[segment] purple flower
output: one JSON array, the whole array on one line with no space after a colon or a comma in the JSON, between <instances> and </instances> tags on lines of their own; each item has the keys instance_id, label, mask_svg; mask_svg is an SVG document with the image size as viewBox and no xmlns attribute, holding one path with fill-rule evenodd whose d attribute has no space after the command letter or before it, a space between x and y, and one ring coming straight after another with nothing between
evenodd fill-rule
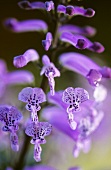
<instances>
[{"instance_id":1,"label":"purple flower","mask_svg":"<svg viewBox=\"0 0 111 170\"><path fill-rule=\"evenodd\" d=\"M22 1L21 0L18 4L20 8L27 10L40 9L45 9L45 5L44 2L30 2L26 0Z\"/></svg>"},{"instance_id":2,"label":"purple flower","mask_svg":"<svg viewBox=\"0 0 111 170\"><path fill-rule=\"evenodd\" d=\"M21 33L19 32L23 32L38 31L46 31L47 29L47 25L44 21L36 19L29 20L19 21L18 21L14 18L10 18L6 20L5 23L5 27L6 27L10 30L14 32Z\"/></svg>"},{"instance_id":3,"label":"purple flower","mask_svg":"<svg viewBox=\"0 0 111 170\"><path fill-rule=\"evenodd\" d=\"M31 72L27 71L18 71L8 72L7 70L6 63L2 60L0 60L0 98L3 96L6 88L6 86L10 85L19 84L23 84L32 83L34 80L34 78Z\"/></svg>"},{"instance_id":4,"label":"purple flower","mask_svg":"<svg viewBox=\"0 0 111 170\"><path fill-rule=\"evenodd\" d=\"M89 36L90 37L95 35L96 33L96 29L90 26L80 27L75 25L67 24L68 25L63 25L59 27L58 31L60 32L58 33L66 32L70 32L76 34L80 34L85 36Z\"/></svg>"},{"instance_id":5,"label":"purple flower","mask_svg":"<svg viewBox=\"0 0 111 170\"><path fill-rule=\"evenodd\" d=\"M54 77L59 77L60 76L60 72L59 71L51 61L50 63L50 60L47 55L45 55L42 57L42 61L44 65L41 71L40 75L41 75L45 74L46 78L47 76L48 78L50 89L51 96L52 95L56 94L55 93L55 89L54 91L55 85Z\"/></svg>"},{"instance_id":6,"label":"purple flower","mask_svg":"<svg viewBox=\"0 0 111 170\"><path fill-rule=\"evenodd\" d=\"M72 32L63 32L60 37L60 40L66 42L67 42L71 44L75 47L79 49L87 49L94 52L101 53L105 50L104 49L103 45L98 42L96 42L92 43L90 40L85 37L81 35L75 34L70 33Z\"/></svg>"},{"instance_id":7,"label":"purple flower","mask_svg":"<svg viewBox=\"0 0 111 170\"><path fill-rule=\"evenodd\" d=\"M28 49L30 50L27 50L24 54L14 57L13 63L15 67L19 68L23 67L29 63L31 60L33 62L38 60L39 58L39 54L35 51L37 50L32 49Z\"/></svg>"},{"instance_id":8,"label":"purple flower","mask_svg":"<svg viewBox=\"0 0 111 170\"><path fill-rule=\"evenodd\" d=\"M41 103L46 101L46 97L45 94L41 88L37 88L27 87L23 89L21 89L23 90L19 93L18 98L20 101L27 103L26 105L26 109L31 112L31 117L32 121L38 121L37 112L38 111L41 109L40 104Z\"/></svg>"},{"instance_id":9,"label":"purple flower","mask_svg":"<svg viewBox=\"0 0 111 170\"><path fill-rule=\"evenodd\" d=\"M46 1L45 3L45 7L47 11L50 11L54 9L54 5L53 1Z\"/></svg>"},{"instance_id":10,"label":"purple flower","mask_svg":"<svg viewBox=\"0 0 111 170\"><path fill-rule=\"evenodd\" d=\"M48 51L51 45L53 38L51 33L49 31L46 35L46 39L44 40L42 40L42 44L45 50Z\"/></svg>"},{"instance_id":11,"label":"purple flower","mask_svg":"<svg viewBox=\"0 0 111 170\"><path fill-rule=\"evenodd\" d=\"M71 16L76 15L80 15L86 17L93 17L95 13L96 12L92 9L91 8L85 9L82 7L74 6L70 5L66 6L62 5L58 5L57 10L59 13L63 13Z\"/></svg>"},{"instance_id":12,"label":"purple flower","mask_svg":"<svg viewBox=\"0 0 111 170\"><path fill-rule=\"evenodd\" d=\"M46 139L45 141L44 137L50 135L51 131L52 131L52 127L51 124L50 124L47 122L37 122L39 123L32 122L32 123L27 125L25 132L27 135L32 137L31 144L34 144L34 158L37 162L41 161L41 155L42 149L40 145L40 144L44 144L46 143Z\"/></svg>"},{"instance_id":13,"label":"purple flower","mask_svg":"<svg viewBox=\"0 0 111 170\"><path fill-rule=\"evenodd\" d=\"M71 70L80 74L84 76L89 82L92 86L98 86L99 82L103 79L101 78L111 78L110 76L111 72L111 69L107 67L101 67L98 65L93 61L86 56L85 55L73 52L68 52L70 53L65 53L61 55L60 54L59 60L62 65L70 70Z\"/></svg>"},{"instance_id":14,"label":"purple flower","mask_svg":"<svg viewBox=\"0 0 111 170\"><path fill-rule=\"evenodd\" d=\"M2 105L0 107L0 121L3 122L4 126L3 126L2 130L6 132L8 131L10 132L10 136L11 146L12 150L17 151L19 150L18 137L16 133L16 131L17 131L19 127L18 126L19 121L21 120L22 116L21 112L15 107L14 106Z\"/></svg>"},{"instance_id":15,"label":"purple flower","mask_svg":"<svg viewBox=\"0 0 111 170\"><path fill-rule=\"evenodd\" d=\"M75 88L75 89L72 87L67 87L69 88L65 89L64 93L63 91L62 101L68 105L67 110L68 115L68 119L70 127L74 130L76 129L77 124L74 120L74 115L72 115L76 112L80 111L80 107L81 103L82 103L88 100L89 99L89 95L87 91L82 88Z\"/></svg>"},{"instance_id":16,"label":"purple flower","mask_svg":"<svg viewBox=\"0 0 111 170\"><path fill-rule=\"evenodd\" d=\"M85 153L89 151L90 147L90 138L91 134L95 131L101 122L103 118L103 112L99 110L95 106L95 101L91 101L89 100L81 105L81 111L77 113L74 114L74 120L76 123L76 129L74 130L69 127L67 123L67 121L66 104L61 101L62 96L62 92L56 92L54 96L50 96L52 95L48 94L48 100L49 102L54 104L58 106L53 106L45 108L42 112L42 116L46 119L56 128L67 135L75 141L74 154L75 158L76 157L78 156L80 151L83 150Z\"/></svg>"}]
</instances>

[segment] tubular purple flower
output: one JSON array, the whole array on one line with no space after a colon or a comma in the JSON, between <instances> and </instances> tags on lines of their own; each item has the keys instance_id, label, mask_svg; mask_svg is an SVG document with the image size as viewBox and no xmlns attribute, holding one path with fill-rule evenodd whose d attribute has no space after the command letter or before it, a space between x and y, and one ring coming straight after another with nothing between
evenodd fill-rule
<instances>
[{"instance_id":1,"label":"tubular purple flower","mask_svg":"<svg viewBox=\"0 0 111 170\"><path fill-rule=\"evenodd\" d=\"M4 26L13 32L21 33L22 32L38 31L47 31L47 25L44 21L36 19L29 20L19 21L18 21L14 18L10 18L6 20L4 24L6 25Z\"/></svg>"},{"instance_id":2,"label":"tubular purple flower","mask_svg":"<svg viewBox=\"0 0 111 170\"><path fill-rule=\"evenodd\" d=\"M40 104L41 103L46 101L46 97L45 94L41 88L37 88L27 87L23 89L21 89L23 90L19 93L18 98L20 101L27 103L26 106L26 108L29 112L30 110L31 116L31 120L36 122L37 121L38 121L37 111L39 111L41 109Z\"/></svg>"},{"instance_id":3,"label":"tubular purple flower","mask_svg":"<svg viewBox=\"0 0 111 170\"><path fill-rule=\"evenodd\" d=\"M46 35L46 39L44 40L42 40L42 44L45 50L48 51L51 45L53 38L51 33L49 31Z\"/></svg>"},{"instance_id":4,"label":"tubular purple flower","mask_svg":"<svg viewBox=\"0 0 111 170\"><path fill-rule=\"evenodd\" d=\"M29 84L33 82L34 81L34 77L32 73L28 71L19 70L21 71L17 71L9 72L9 73L5 75L5 81L6 85L23 84Z\"/></svg>"},{"instance_id":5,"label":"tubular purple flower","mask_svg":"<svg viewBox=\"0 0 111 170\"><path fill-rule=\"evenodd\" d=\"M101 67L94 62L86 56L85 55L73 52L68 52L70 53L65 53L61 55L60 54L59 60L60 64L65 67L84 76L89 82L90 84L94 86L98 86L98 84L102 79L103 78L109 78L111 77L107 75L111 75L110 74L111 69L107 67ZM86 67L87 66L89 67Z\"/></svg>"},{"instance_id":6,"label":"tubular purple flower","mask_svg":"<svg viewBox=\"0 0 111 170\"><path fill-rule=\"evenodd\" d=\"M55 66L54 64L50 62L50 60L47 55L45 55L42 57L42 61L44 65L40 73L40 75L41 75L45 74L46 77L48 77L49 84L50 88L50 92L52 96L53 95L55 94L55 89L54 91L55 85L54 77L59 77L60 76L60 72L59 71Z\"/></svg>"},{"instance_id":7,"label":"tubular purple flower","mask_svg":"<svg viewBox=\"0 0 111 170\"><path fill-rule=\"evenodd\" d=\"M0 108L0 121L3 122L4 126L3 126L2 130L6 132L10 132L10 136L11 146L12 150L17 151L19 150L18 137L16 133L16 132L18 129L18 124L22 117L22 114L21 113L16 107L12 106L5 105L1 105Z\"/></svg>"},{"instance_id":8,"label":"tubular purple flower","mask_svg":"<svg viewBox=\"0 0 111 170\"><path fill-rule=\"evenodd\" d=\"M45 3L45 7L47 11L50 11L54 9L54 5L53 1L46 1Z\"/></svg>"},{"instance_id":9,"label":"tubular purple flower","mask_svg":"<svg viewBox=\"0 0 111 170\"><path fill-rule=\"evenodd\" d=\"M27 50L24 54L14 57L13 63L15 67L19 68L23 67L28 64L28 63L32 61L33 62L38 60L39 58L39 54L35 51L37 50L32 49L28 49L30 50Z\"/></svg>"},{"instance_id":10,"label":"tubular purple flower","mask_svg":"<svg viewBox=\"0 0 111 170\"><path fill-rule=\"evenodd\" d=\"M80 27L75 25L67 24L68 25L64 25L60 26L58 30L60 34L63 32L70 32L75 34L79 34L90 37L95 35L96 33L96 29L95 28L90 26Z\"/></svg>"},{"instance_id":11,"label":"tubular purple flower","mask_svg":"<svg viewBox=\"0 0 111 170\"><path fill-rule=\"evenodd\" d=\"M95 11L92 9L91 8L85 9L82 7L74 6L70 5L66 6L62 5L58 5L57 10L57 12L66 14L71 16L76 15L80 15L86 17L93 17L95 15Z\"/></svg>"},{"instance_id":12,"label":"tubular purple flower","mask_svg":"<svg viewBox=\"0 0 111 170\"><path fill-rule=\"evenodd\" d=\"M70 33L72 32L63 32L60 37L60 40L66 42L70 43L71 44L75 47L79 49L86 49L90 50L94 52L101 53L105 50L104 49L103 45L97 42L92 43L90 40L85 37L81 35L75 34Z\"/></svg>"},{"instance_id":13,"label":"tubular purple flower","mask_svg":"<svg viewBox=\"0 0 111 170\"><path fill-rule=\"evenodd\" d=\"M19 7L23 9L28 10L41 9L45 9L45 5L44 2L30 2L26 0L18 2Z\"/></svg>"},{"instance_id":14,"label":"tubular purple flower","mask_svg":"<svg viewBox=\"0 0 111 170\"><path fill-rule=\"evenodd\" d=\"M40 144L44 144L46 143L46 139L45 141L44 137L50 135L51 131L52 131L52 127L51 124L50 124L47 122L43 122L33 123L35 122L32 123L27 125L25 132L27 135L32 137L31 144L32 144L36 145L34 147L34 158L36 161L37 162L41 161L41 155L42 149L40 145Z\"/></svg>"},{"instance_id":15,"label":"tubular purple flower","mask_svg":"<svg viewBox=\"0 0 111 170\"><path fill-rule=\"evenodd\" d=\"M90 147L90 135L97 129L103 118L104 114L103 112L95 109L94 106L94 101L89 101L85 102L80 106L82 107L81 111L76 114L75 115L75 119L74 119L77 124L76 129L74 130L69 127L67 123L67 120L66 107L62 101L61 100L61 92L57 92L53 97L49 94L48 95L48 101L52 103L58 105L45 108L46 109L42 110L42 116L47 120L56 128L67 135L75 141L74 154L75 158L76 157L78 156L80 151L83 150L83 152L87 153L89 151Z\"/></svg>"}]
</instances>

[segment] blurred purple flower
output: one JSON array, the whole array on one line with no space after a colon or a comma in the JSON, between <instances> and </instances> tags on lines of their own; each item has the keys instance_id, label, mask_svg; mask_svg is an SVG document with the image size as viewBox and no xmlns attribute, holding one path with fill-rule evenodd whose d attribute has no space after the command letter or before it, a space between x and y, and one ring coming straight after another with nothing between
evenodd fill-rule
<instances>
[{"instance_id":1,"label":"blurred purple flower","mask_svg":"<svg viewBox=\"0 0 111 170\"><path fill-rule=\"evenodd\" d=\"M4 24L6 28L12 31L12 32L16 32L18 33L23 32L38 31L47 31L47 23L46 25L45 21L36 19L26 20L22 21L18 21L14 18L10 18L6 20Z\"/></svg>"},{"instance_id":2,"label":"blurred purple flower","mask_svg":"<svg viewBox=\"0 0 111 170\"><path fill-rule=\"evenodd\" d=\"M98 65L93 61L86 56L85 55L73 52L67 52L69 53L64 53L59 57L59 61L62 65L63 66L67 68L84 76L89 82L92 86L98 86L98 84L102 79L103 78L111 78L111 68L105 67L101 67Z\"/></svg>"},{"instance_id":3,"label":"blurred purple flower","mask_svg":"<svg viewBox=\"0 0 111 170\"><path fill-rule=\"evenodd\" d=\"M53 38L51 33L49 31L46 35L46 39L44 40L42 40L42 44L45 50L48 51L51 45Z\"/></svg>"},{"instance_id":4,"label":"blurred purple flower","mask_svg":"<svg viewBox=\"0 0 111 170\"><path fill-rule=\"evenodd\" d=\"M59 33L66 32L70 32L74 34L79 34L90 37L95 35L96 33L96 29L90 26L80 27L75 25L67 24L68 25L63 25L59 27L58 31Z\"/></svg>"},{"instance_id":5,"label":"blurred purple flower","mask_svg":"<svg viewBox=\"0 0 111 170\"><path fill-rule=\"evenodd\" d=\"M52 127L51 124L50 124L47 122L32 122L32 123L27 125L25 132L27 135L32 137L33 139L31 140L31 144L32 144L36 145L34 147L34 158L37 162L41 161L41 155L42 149L40 145L40 144L44 144L46 143L46 139L45 141L44 137L50 135L51 131L52 131Z\"/></svg>"},{"instance_id":6,"label":"blurred purple flower","mask_svg":"<svg viewBox=\"0 0 111 170\"><path fill-rule=\"evenodd\" d=\"M98 108L96 108L95 101L92 101L88 100L88 101L83 103L81 107L81 111L76 113L74 116L74 119L77 124L77 126L75 130L72 129L68 126L67 121L67 117L66 108L67 108L66 104L61 101L62 96L62 92L56 92L54 96L50 96L52 95L48 94L48 100L49 102L58 105L45 108L42 112L42 116L47 120L56 128L67 135L75 141L74 153L73 153L75 158L76 157L78 156L80 151L83 150L85 153L89 151L90 149L90 138L91 134L95 131L101 122L102 119L104 114L103 113L102 111L98 110Z\"/></svg>"},{"instance_id":7,"label":"blurred purple flower","mask_svg":"<svg viewBox=\"0 0 111 170\"><path fill-rule=\"evenodd\" d=\"M70 33L72 32L63 32L60 37L60 40L66 42L67 42L71 44L75 47L79 49L87 49L94 52L101 53L105 50L104 49L103 45L98 42L96 42L92 43L90 40L85 37L81 35L75 34Z\"/></svg>"},{"instance_id":8,"label":"blurred purple flower","mask_svg":"<svg viewBox=\"0 0 111 170\"><path fill-rule=\"evenodd\" d=\"M58 5L57 10L58 12L66 14L71 16L75 15L73 16L77 15L81 15L85 17L93 17L95 15L95 11L92 9L91 8L85 9L82 7L74 6L70 5L66 6L62 5Z\"/></svg>"},{"instance_id":9,"label":"blurred purple flower","mask_svg":"<svg viewBox=\"0 0 111 170\"><path fill-rule=\"evenodd\" d=\"M38 121L37 111L39 111L41 109L40 104L41 103L46 101L46 97L45 94L41 88L37 88L27 87L23 89L21 89L23 90L19 93L18 98L20 101L27 103L26 105L26 109L31 112L31 117L32 121Z\"/></svg>"},{"instance_id":10,"label":"blurred purple flower","mask_svg":"<svg viewBox=\"0 0 111 170\"><path fill-rule=\"evenodd\" d=\"M54 91L55 85L54 77L59 77L60 76L60 72L59 71L51 61L50 63L50 60L48 56L46 55L45 54L42 58L42 61L44 65L40 73L40 75L41 75L45 74L46 78L47 76L48 78L50 89L51 96L52 95L56 94L55 93L55 89Z\"/></svg>"},{"instance_id":11,"label":"blurred purple flower","mask_svg":"<svg viewBox=\"0 0 111 170\"><path fill-rule=\"evenodd\" d=\"M18 2L19 7L26 10L40 9L45 9L45 5L44 2L38 2L40 1L36 2L30 2L26 0Z\"/></svg>"},{"instance_id":12,"label":"blurred purple flower","mask_svg":"<svg viewBox=\"0 0 111 170\"><path fill-rule=\"evenodd\" d=\"M6 88L6 86L10 85L21 84L25 84L29 83L28 84L33 82L34 80L33 74L31 72L23 70L19 71L15 71L9 72L7 70L6 63L2 60L0 60L0 98L3 96Z\"/></svg>"},{"instance_id":13,"label":"blurred purple flower","mask_svg":"<svg viewBox=\"0 0 111 170\"><path fill-rule=\"evenodd\" d=\"M14 66L18 68L24 67L26 65L30 62L32 61L33 62L38 60L39 58L39 54L35 51L37 50L32 49L28 49L24 54L14 57L13 62Z\"/></svg>"},{"instance_id":14,"label":"blurred purple flower","mask_svg":"<svg viewBox=\"0 0 111 170\"><path fill-rule=\"evenodd\" d=\"M15 107L14 106L2 105L0 107L0 120L4 125L2 129L2 130L6 132L8 131L10 132L10 136L11 146L12 150L17 151L19 150L18 137L16 133L16 131L17 131L19 127L18 126L19 121L21 120L22 116L21 112Z\"/></svg>"}]
</instances>

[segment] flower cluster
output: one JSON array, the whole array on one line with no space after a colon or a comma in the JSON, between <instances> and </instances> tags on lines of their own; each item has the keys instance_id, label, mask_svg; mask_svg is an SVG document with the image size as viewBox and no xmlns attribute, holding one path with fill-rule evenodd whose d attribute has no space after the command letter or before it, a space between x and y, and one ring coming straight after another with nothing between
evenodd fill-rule
<instances>
[{"instance_id":1,"label":"flower cluster","mask_svg":"<svg viewBox=\"0 0 111 170\"><path fill-rule=\"evenodd\" d=\"M15 56L13 60L13 65L19 69L25 66L30 62L35 62L39 67L40 75L43 78L40 87L26 87L22 89L18 95L18 99L26 104L25 108L30 114L28 121L25 124L25 134L33 139L29 142L34 145L34 158L36 162L41 161L41 154L42 150L41 145L46 143L45 136L51 135L52 125L59 130L67 135L74 140L75 143L73 153L74 157L78 157L81 150L86 153L90 150L91 144L91 136L100 124L104 116L102 109L102 104L107 95L107 91L105 87L100 84L104 78L111 79L111 68L105 66L103 67L100 66L86 56L82 54L74 52L68 52L62 53L59 57L57 51L67 47L67 43L75 48L82 50L86 49L96 53L102 53L104 50L104 46L98 42L93 42L86 37L91 37L95 35L96 29L90 26L82 27L70 24L67 24L67 20L78 15L90 18L95 15L95 11L90 8L85 9L82 7L71 5L69 2L61 4L52 1L40 2L31 2L24 0L18 3L18 5L21 9L28 10L43 10L47 16L50 16L52 25L56 23L56 28L52 33L50 27L44 20L36 19L19 21L14 18L7 19L4 23L5 27L15 33L38 31L44 33L46 38L41 41L42 48L45 50L45 54L41 57L35 49L27 49L23 54ZM10 132L11 148L15 151L19 150L17 131L19 130L18 124L22 117L21 112L16 107L7 105L0 105L0 120L4 125L2 130ZM88 91L81 87L68 87L64 90L56 92L55 87L55 77L60 77L64 68L71 70L80 74L87 79L92 88L93 85L93 100L90 99ZM32 73L25 71L15 71L7 74L6 66L4 61L0 60L0 97L2 96L6 85L11 84L32 83L34 79ZM36 167L27 167L23 170L37 169L46 170L54 170L54 168L40 165ZM45 107L41 112L42 103L47 101L48 107ZM46 99L47 85L47 78L49 83L50 93L48 93ZM43 119L45 119L49 122L44 122L40 120L40 110ZM73 167L68 170L80 170L80 167ZM18 162L18 167L24 163ZM49 103L54 104L50 107ZM21 154L24 158L25 153Z\"/></svg>"}]
</instances>

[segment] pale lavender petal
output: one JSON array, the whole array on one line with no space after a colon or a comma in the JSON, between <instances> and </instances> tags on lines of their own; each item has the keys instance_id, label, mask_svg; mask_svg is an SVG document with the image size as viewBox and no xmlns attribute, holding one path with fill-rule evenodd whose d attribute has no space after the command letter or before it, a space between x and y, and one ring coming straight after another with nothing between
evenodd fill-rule
<instances>
[{"instance_id":1,"label":"pale lavender petal","mask_svg":"<svg viewBox=\"0 0 111 170\"><path fill-rule=\"evenodd\" d=\"M81 27L74 25L68 24L66 25L60 26L58 30L59 32L60 33L65 32L69 32L77 34L80 34L91 37L92 35L93 37L96 33L96 29L95 28L90 26Z\"/></svg>"},{"instance_id":2,"label":"pale lavender petal","mask_svg":"<svg viewBox=\"0 0 111 170\"><path fill-rule=\"evenodd\" d=\"M49 166L45 165L37 165L33 166L27 167L23 170L57 170Z\"/></svg>"},{"instance_id":3,"label":"pale lavender petal","mask_svg":"<svg viewBox=\"0 0 111 170\"><path fill-rule=\"evenodd\" d=\"M33 96L35 93L35 100L38 100L38 103L41 103L46 101L46 97L44 91L40 88L33 88Z\"/></svg>"},{"instance_id":4,"label":"pale lavender petal","mask_svg":"<svg viewBox=\"0 0 111 170\"><path fill-rule=\"evenodd\" d=\"M93 95L94 98L96 102L101 102L105 100L107 96L107 90L103 85L99 85L99 86L95 88Z\"/></svg>"},{"instance_id":5,"label":"pale lavender petal","mask_svg":"<svg viewBox=\"0 0 111 170\"><path fill-rule=\"evenodd\" d=\"M29 87L27 87L23 89L22 90L19 94L18 97L19 100L25 102L26 104L32 95L33 93L33 88Z\"/></svg>"},{"instance_id":6,"label":"pale lavender petal","mask_svg":"<svg viewBox=\"0 0 111 170\"><path fill-rule=\"evenodd\" d=\"M12 150L18 152L16 151L20 151L19 150L18 137L16 133L12 132L11 134L10 132L10 138L11 146Z\"/></svg>"},{"instance_id":7,"label":"pale lavender petal","mask_svg":"<svg viewBox=\"0 0 111 170\"><path fill-rule=\"evenodd\" d=\"M34 156L33 156L36 162L40 162L41 160L41 155L42 149L40 145L39 144L35 144L34 149Z\"/></svg>"},{"instance_id":8,"label":"pale lavender petal","mask_svg":"<svg viewBox=\"0 0 111 170\"><path fill-rule=\"evenodd\" d=\"M30 50L27 50L24 54L14 57L13 63L15 67L19 68L23 67L28 64L28 63L32 61L33 62L38 60L39 58L39 54L35 51L37 50L32 49L28 49Z\"/></svg>"},{"instance_id":9,"label":"pale lavender petal","mask_svg":"<svg viewBox=\"0 0 111 170\"><path fill-rule=\"evenodd\" d=\"M65 13L66 11L66 7L63 5L58 5L57 10L57 12L61 13Z\"/></svg>"},{"instance_id":10,"label":"pale lavender petal","mask_svg":"<svg viewBox=\"0 0 111 170\"><path fill-rule=\"evenodd\" d=\"M50 11L54 9L54 5L53 1L46 1L45 3L45 7L47 11Z\"/></svg>"},{"instance_id":11,"label":"pale lavender petal","mask_svg":"<svg viewBox=\"0 0 111 170\"><path fill-rule=\"evenodd\" d=\"M30 20L18 21L14 18L10 18L5 21L5 26L10 30L14 32L19 32L17 33L23 32L38 31L46 31L47 29L47 24L42 20L34 19Z\"/></svg>"},{"instance_id":12,"label":"pale lavender petal","mask_svg":"<svg viewBox=\"0 0 111 170\"><path fill-rule=\"evenodd\" d=\"M6 119L7 121L7 114L9 111L9 107L6 106L8 105L0 105L0 121L5 122Z\"/></svg>"},{"instance_id":13,"label":"pale lavender petal","mask_svg":"<svg viewBox=\"0 0 111 170\"><path fill-rule=\"evenodd\" d=\"M8 116L9 119L11 120L11 119L15 121L16 122L20 121L22 117L22 114L21 113L16 107L12 106L11 105L10 110Z\"/></svg>"},{"instance_id":14,"label":"pale lavender petal","mask_svg":"<svg viewBox=\"0 0 111 170\"><path fill-rule=\"evenodd\" d=\"M47 66L48 65L50 65L50 60L48 56L47 55L43 55L42 60L43 64Z\"/></svg>"},{"instance_id":15,"label":"pale lavender petal","mask_svg":"<svg viewBox=\"0 0 111 170\"><path fill-rule=\"evenodd\" d=\"M21 0L18 4L20 8L27 10L40 9L45 9L45 3L43 2L30 2L26 0L22 1Z\"/></svg>"},{"instance_id":16,"label":"pale lavender petal","mask_svg":"<svg viewBox=\"0 0 111 170\"><path fill-rule=\"evenodd\" d=\"M100 70L101 67L99 66L86 56L85 55L73 52L69 52L67 53L63 53L61 56L60 54L59 61L62 65L63 66L69 69L70 70L71 70L80 74L86 77L87 74L89 73L90 69ZM89 67L86 67L87 66Z\"/></svg>"},{"instance_id":17,"label":"pale lavender petal","mask_svg":"<svg viewBox=\"0 0 111 170\"><path fill-rule=\"evenodd\" d=\"M75 47L79 49L83 49L87 48L88 44L87 42L81 35L81 38L79 34L79 37L77 34L73 34L69 32L63 32L60 37L60 40L66 42L67 42L71 44Z\"/></svg>"},{"instance_id":18,"label":"pale lavender petal","mask_svg":"<svg viewBox=\"0 0 111 170\"><path fill-rule=\"evenodd\" d=\"M46 35L46 40L52 41L53 39L51 31L50 33L49 31Z\"/></svg>"},{"instance_id":19,"label":"pale lavender petal","mask_svg":"<svg viewBox=\"0 0 111 170\"><path fill-rule=\"evenodd\" d=\"M5 81L7 85L22 84L28 84L33 83L34 79L34 77L32 73L28 71L23 70L25 71L19 70L21 71L14 71L6 74L5 77Z\"/></svg>"}]
</instances>

